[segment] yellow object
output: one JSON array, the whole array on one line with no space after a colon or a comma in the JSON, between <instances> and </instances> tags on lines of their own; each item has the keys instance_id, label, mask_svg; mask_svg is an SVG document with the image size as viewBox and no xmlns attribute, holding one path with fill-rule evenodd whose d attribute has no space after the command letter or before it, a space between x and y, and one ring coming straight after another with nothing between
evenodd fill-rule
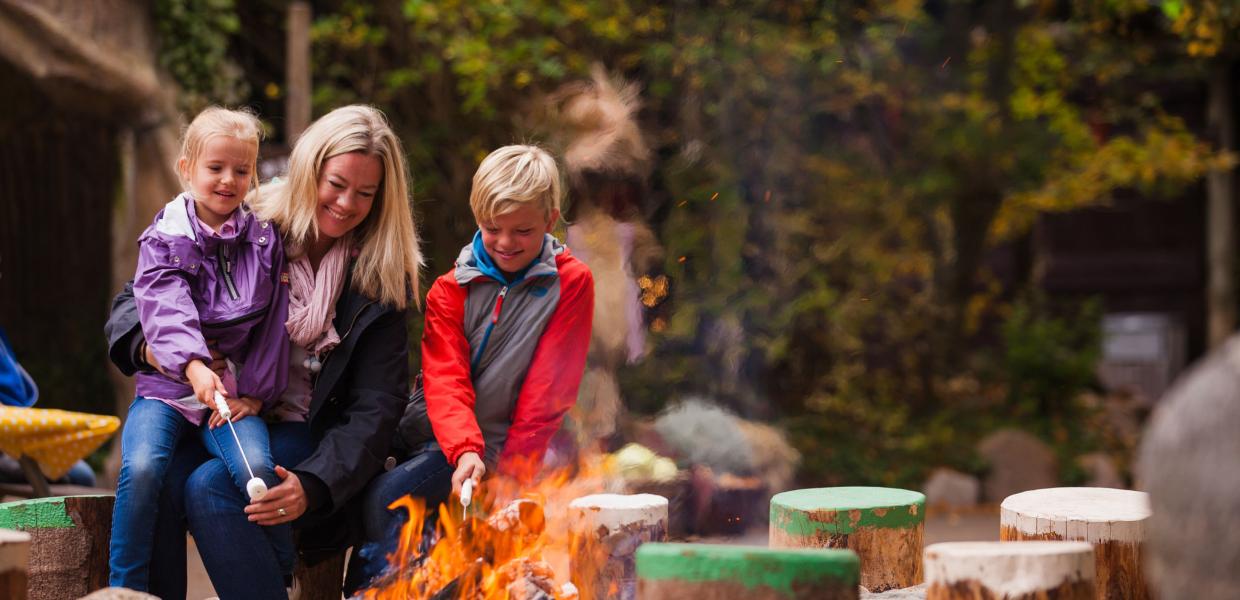
<instances>
[{"instance_id":1,"label":"yellow object","mask_svg":"<svg viewBox=\"0 0 1240 600\"><path fill-rule=\"evenodd\" d=\"M114 416L72 412L55 409L41 409L0 406L0 451L15 458L26 455L35 460L49 480L55 480L65 475L72 465L98 448L112 436L120 426L120 419Z\"/></svg>"}]
</instances>

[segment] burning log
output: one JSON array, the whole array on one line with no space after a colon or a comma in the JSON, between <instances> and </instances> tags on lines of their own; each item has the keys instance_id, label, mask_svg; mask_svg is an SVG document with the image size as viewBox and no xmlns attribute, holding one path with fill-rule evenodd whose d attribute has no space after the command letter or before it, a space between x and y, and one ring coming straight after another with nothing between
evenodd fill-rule
<instances>
[{"instance_id":1,"label":"burning log","mask_svg":"<svg viewBox=\"0 0 1240 600\"><path fill-rule=\"evenodd\" d=\"M1035 600L1049 598L1064 600L1094 600L1094 559L1092 546L1083 542L1031 541L1015 543L991 542L962 542L933 544L925 550L925 569L928 586L926 600L972 600L980 598L1001 598L1007 600Z\"/></svg>"},{"instance_id":2,"label":"burning log","mask_svg":"<svg viewBox=\"0 0 1240 600\"><path fill-rule=\"evenodd\" d=\"M1094 547L1096 598L1119 598L1146 600L1150 597L1145 578L1142 559L1146 527L1150 514L1148 495L1143 492L1105 488L1050 488L1024 492L1007 497L1001 505L1000 539L1006 541L1035 540L1064 540L1087 541Z\"/></svg>"},{"instance_id":3,"label":"burning log","mask_svg":"<svg viewBox=\"0 0 1240 600\"><path fill-rule=\"evenodd\" d=\"M809 550L805 549L777 550L755 547L689 544L655 544L644 545L636 554L640 597L644 600L677 600L688 598L719 600L855 600L859 597L860 561L856 553L849 550Z\"/></svg>"},{"instance_id":4,"label":"burning log","mask_svg":"<svg viewBox=\"0 0 1240 600\"><path fill-rule=\"evenodd\" d=\"M635 598L637 583L635 552L643 543L664 541L667 535L668 503L666 498L650 494L627 495L609 494L596 494L575 499L570 505L570 516L573 539L570 563L574 581L578 584L582 600L617 599L631 600Z\"/></svg>"},{"instance_id":5,"label":"burning log","mask_svg":"<svg viewBox=\"0 0 1240 600\"><path fill-rule=\"evenodd\" d=\"M910 587L923 580L922 561L924 512L925 498L923 494L906 490L874 487L838 487L795 490L774 495L770 503L770 547L775 548L846 548L855 551L861 558L861 585L874 592Z\"/></svg>"}]
</instances>

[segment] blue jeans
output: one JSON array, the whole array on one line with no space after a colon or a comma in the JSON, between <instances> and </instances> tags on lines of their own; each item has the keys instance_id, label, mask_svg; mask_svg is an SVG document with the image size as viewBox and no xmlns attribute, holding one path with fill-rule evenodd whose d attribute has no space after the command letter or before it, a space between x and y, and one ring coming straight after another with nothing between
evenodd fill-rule
<instances>
[{"instance_id":1,"label":"blue jeans","mask_svg":"<svg viewBox=\"0 0 1240 600\"><path fill-rule=\"evenodd\" d=\"M222 460L237 487L248 500L247 484L251 476L245 462L246 458L255 477L262 479L269 489L281 482L274 472L275 463L272 458L267 423L257 416L249 416L233 422L237 437L244 450L244 457L240 452L227 423L212 430L205 422L200 429L203 443L210 455ZM282 572L291 574L296 560L296 554L290 525L286 523L263 528L278 559Z\"/></svg>"},{"instance_id":2,"label":"blue jeans","mask_svg":"<svg viewBox=\"0 0 1240 600\"><path fill-rule=\"evenodd\" d=\"M185 485L184 501L189 527L216 592L222 600L285 598L285 578L291 571L283 566L266 528L249 521L243 509L249 503L248 496L237 485L234 477L223 460L214 457L195 468ZM302 462L314 451L316 444L306 423L274 423L269 425L271 456L275 464L290 468Z\"/></svg>"},{"instance_id":3,"label":"blue jeans","mask_svg":"<svg viewBox=\"0 0 1240 600\"><path fill-rule=\"evenodd\" d=\"M175 448L194 426L170 406L158 400L137 397L131 405L122 432L122 458L115 501L110 544L109 585L143 591L148 589L150 566L158 516L159 497Z\"/></svg>"},{"instance_id":4,"label":"blue jeans","mask_svg":"<svg viewBox=\"0 0 1240 600\"><path fill-rule=\"evenodd\" d=\"M406 495L425 498L429 517L438 514L433 508L447 499L451 491L451 477L454 470L436 443L432 441L413 453L413 457L389 471L376 476L363 491L362 510L364 541L352 556L345 580L345 595L349 596L381 574L388 567L387 555L396 551L401 528L408 519L408 514L402 509L391 510L387 507L394 501ZM428 517L427 524L433 526L434 519Z\"/></svg>"}]
</instances>

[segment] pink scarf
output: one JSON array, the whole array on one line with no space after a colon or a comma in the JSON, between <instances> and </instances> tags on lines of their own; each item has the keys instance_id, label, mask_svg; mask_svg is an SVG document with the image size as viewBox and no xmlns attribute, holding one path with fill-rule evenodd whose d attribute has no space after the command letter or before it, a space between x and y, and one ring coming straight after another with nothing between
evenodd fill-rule
<instances>
[{"instance_id":1,"label":"pink scarf","mask_svg":"<svg viewBox=\"0 0 1240 600\"><path fill-rule=\"evenodd\" d=\"M332 323L335 315L335 305L343 287L350 244L342 239L333 244L322 260L316 274L307 255L303 254L289 263L290 283L289 313L286 326L292 341L315 355L319 355L335 347L341 340Z\"/></svg>"}]
</instances>

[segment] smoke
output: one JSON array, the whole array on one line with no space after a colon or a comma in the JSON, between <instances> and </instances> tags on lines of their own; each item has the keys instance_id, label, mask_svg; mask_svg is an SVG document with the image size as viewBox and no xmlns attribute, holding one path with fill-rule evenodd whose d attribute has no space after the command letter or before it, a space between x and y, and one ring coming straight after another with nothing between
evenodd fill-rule
<instances>
[{"instance_id":1,"label":"smoke","mask_svg":"<svg viewBox=\"0 0 1240 600\"><path fill-rule=\"evenodd\" d=\"M748 421L701 398L689 398L667 409L656 419L654 427L664 443L684 462L708 466L715 472L757 477L763 481L771 492L787 489L791 484L796 469L800 462L800 455L786 440L779 430L769 425Z\"/></svg>"}]
</instances>

